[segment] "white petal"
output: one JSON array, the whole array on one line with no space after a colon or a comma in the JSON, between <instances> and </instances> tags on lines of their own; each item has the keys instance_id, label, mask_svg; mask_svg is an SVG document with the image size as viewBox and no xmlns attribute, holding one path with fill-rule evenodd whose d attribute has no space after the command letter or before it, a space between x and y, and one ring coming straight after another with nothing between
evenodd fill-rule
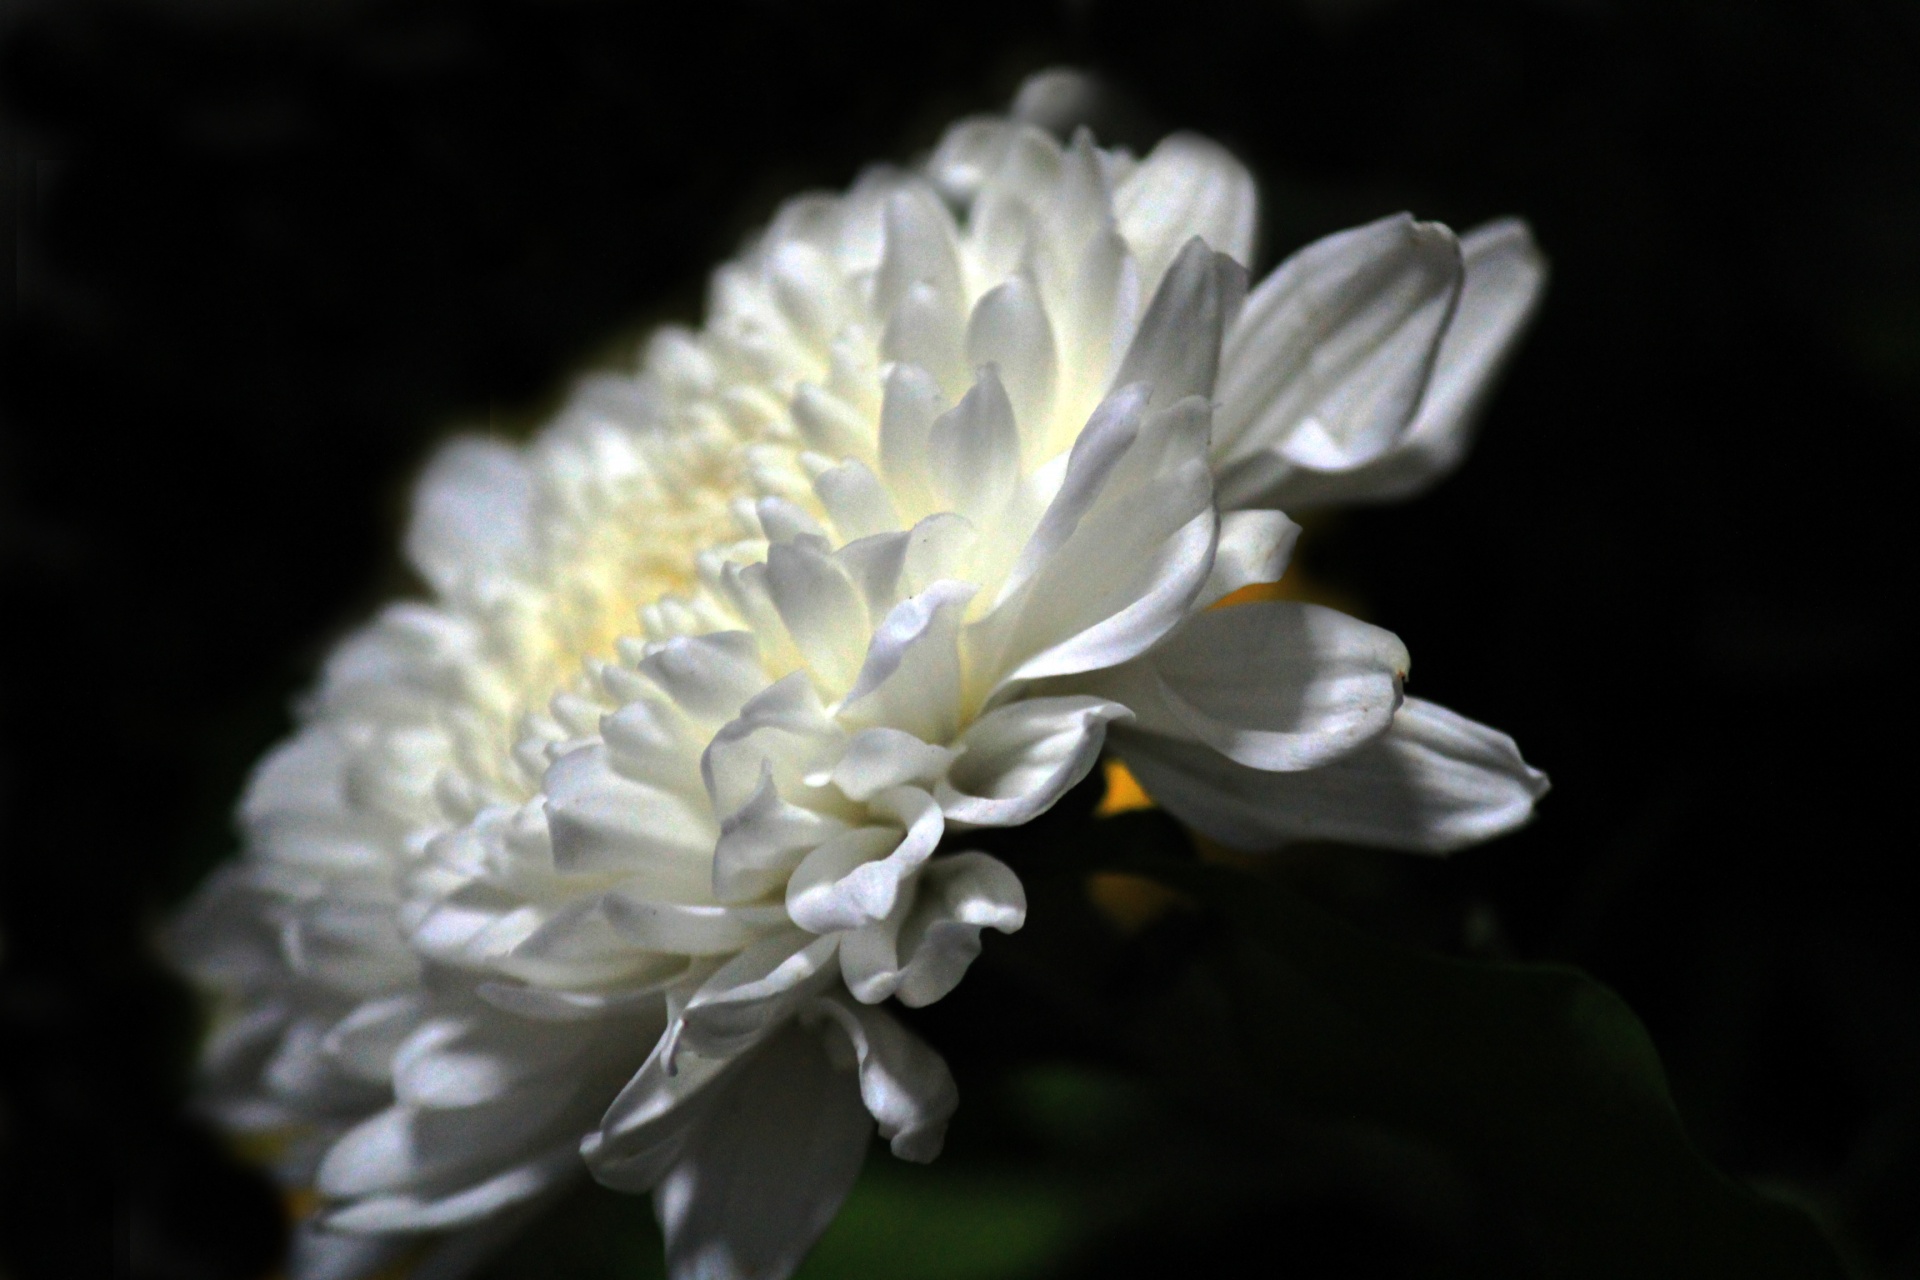
<instances>
[{"instance_id":1,"label":"white petal","mask_svg":"<svg viewBox=\"0 0 1920 1280\"><path fill-rule=\"evenodd\" d=\"M1021 438L1028 442L1026 458L1037 459L1053 402L1057 373L1056 345L1048 314L1033 286L1017 276L995 287L978 301L970 318L967 336L967 356L972 367L994 366L1009 398Z\"/></svg>"},{"instance_id":2,"label":"white petal","mask_svg":"<svg viewBox=\"0 0 1920 1280\"><path fill-rule=\"evenodd\" d=\"M1253 292L1225 344L1219 383L1220 410L1214 448L1222 472L1222 502L1231 506L1266 504L1278 479L1294 468L1342 472L1374 460L1400 441L1415 416L1460 292L1463 269L1460 248L1449 229L1402 214L1324 238L1294 254Z\"/></svg>"},{"instance_id":3,"label":"white petal","mask_svg":"<svg viewBox=\"0 0 1920 1280\"><path fill-rule=\"evenodd\" d=\"M774 783L771 764L764 763L760 783L746 801L723 821L714 852L712 872L713 894L723 902L743 902L762 897L780 887L807 852L846 826L831 816L784 801Z\"/></svg>"},{"instance_id":4,"label":"white petal","mask_svg":"<svg viewBox=\"0 0 1920 1280\"><path fill-rule=\"evenodd\" d=\"M955 988L981 949L980 930L988 928L1010 934L1024 925L1027 907L1024 889L1014 872L996 859L974 850L936 858L922 873L914 906L900 929L896 946L901 959L895 994L906 1006L919 1007L938 1001Z\"/></svg>"},{"instance_id":5,"label":"white petal","mask_svg":"<svg viewBox=\"0 0 1920 1280\"><path fill-rule=\"evenodd\" d=\"M892 310L882 336L880 351L885 360L918 368L931 377L943 397L957 397L965 391L971 378L966 361L964 339L967 316L963 295L944 292L926 284L915 284Z\"/></svg>"},{"instance_id":6,"label":"white petal","mask_svg":"<svg viewBox=\"0 0 1920 1280\"><path fill-rule=\"evenodd\" d=\"M1209 472L1203 460L1208 422L1206 404L1192 396L1164 412L1149 413L1139 435L1101 489L1097 501L1072 526L1072 532L1021 587L968 629L967 643L979 681L993 689L1015 680L1080 673L1118 665L1146 650L1181 622L1211 569L1217 531Z\"/></svg>"},{"instance_id":7,"label":"white petal","mask_svg":"<svg viewBox=\"0 0 1920 1280\"><path fill-rule=\"evenodd\" d=\"M1141 260L1144 279L1154 282L1184 243L1198 235L1212 248L1244 264L1251 263L1256 229L1257 194L1250 174L1219 145L1194 134L1175 133L1162 140L1118 188L1114 197L1121 228Z\"/></svg>"},{"instance_id":8,"label":"white petal","mask_svg":"<svg viewBox=\"0 0 1920 1280\"><path fill-rule=\"evenodd\" d=\"M764 689L741 706L738 716L716 730L703 753L701 765L702 778L716 814L734 813L761 790L769 767L779 789L798 789L815 767L829 768L844 740L844 734L829 718L805 672L795 671Z\"/></svg>"},{"instance_id":9,"label":"white petal","mask_svg":"<svg viewBox=\"0 0 1920 1280\"><path fill-rule=\"evenodd\" d=\"M406 1194L369 1197L327 1214L322 1223L329 1229L344 1232L410 1232L451 1229L481 1222L547 1191L577 1169L577 1157L571 1140L527 1161L450 1194L436 1196Z\"/></svg>"},{"instance_id":10,"label":"white petal","mask_svg":"<svg viewBox=\"0 0 1920 1280\"><path fill-rule=\"evenodd\" d=\"M887 318L914 285L926 285L952 299L964 296L952 217L938 200L921 188L911 187L896 191L888 198L885 209L885 248L875 286L875 311Z\"/></svg>"},{"instance_id":11,"label":"white petal","mask_svg":"<svg viewBox=\"0 0 1920 1280\"><path fill-rule=\"evenodd\" d=\"M1284 575L1301 528L1279 510L1241 510L1222 514L1213 567L1195 602L1203 606L1213 604L1245 586L1278 582Z\"/></svg>"},{"instance_id":12,"label":"white petal","mask_svg":"<svg viewBox=\"0 0 1920 1280\"><path fill-rule=\"evenodd\" d=\"M931 479L926 469L928 437L934 422L947 407L938 379L924 368L903 359L888 371L883 394L878 448L881 467L896 501L904 506L903 514L923 515L931 505Z\"/></svg>"},{"instance_id":13,"label":"white petal","mask_svg":"<svg viewBox=\"0 0 1920 1280\"><path fill-rule=\"evenodd\" d=\"M596 1130L584 1136L579 1151L595 1179L617 1190L636 1193L650 1191L678 1157L688 1132L712 1103L714 1088L739 1060L707 1057L680 1048L664 1036L640 1069L613 1100Z\"/></svg>"},{"instance_id":14,"label":"white petal","mask_svg":"<svg viewBox=\"0 0 1920 1280\"><path fill-rule=\"evenodd\" d=\"M942 774L953 757L949 750L926 742L914 735L898 729L883 726L859 731L850 739L846 750L831 772L830 781L852 800L862 801L887 788L913 783L929 783Z\"/></svg>"},{"instance_id":15,"label":"white petal","mask_svg":"<svg viewBox=\"0 0 1920 1280\"><path fill-rule=\"evenodd\" d=\"M833 558L810 540L774 544L767 553L767 580L772 599L795 644L822 688L835 691L846 688L857 674L866 646L868 623L864 597Z\"/></svg>"},{"instance_id":16,"label":"white petal","mask_svg":"<svg viewBox=\"0 0 1920 1280\"><path fill-rule=\"evenodd\" d=\"M485 1015L439 1016L429 1020L412 1032L398 1048L391 1063L396 1101L407 1107L452 1109L494 1102L579 1055L584 1045L528 1022Z\"/></svg>"},{"instance_id":17,"label":"white petal","mask_svg":"<svg viewBox=\"0 0 1920 1280\"><path fill-rule=\"evenodd\" d=\"M1182 246L1149 304L1113 383L1116 387L1142 383L1151 390L1153 404L1163 409L1188 396L1213 397L1221 359L1222 341L1239 312L1246 292L1246 270L1233 260L1208 248L1196 237Z\"/></svg>"},{"instance_id":18,"label":"white petal","mask_svg":"<svg viewBox=\"0 0 1920 1280\"><path fill-rule=\"evenodd\" d=\"M407 993L363 1004L329 1030L323 1045L324 1051L354 1077L384 1084L390 1077L394 1053L420 1022L427 1007L424 993Z\"/></svg>"},{"instance_id":19,"label":"white petal","mask_svg":"<svg viewBox=\"0 0 1920 1280\"><path fill-rule=\"evenodd\" d=\"M573 750L550 765L543 784L555 870L566 874L614 870L633 872L658 869L684 881L712 849L720 832L707 806L684 795L627 779L611 769L608 748L597 745Z\"/></svg>"},{"instance_id":20,"label":"white petal","mask_svg":"<svg viewBox=\"0 0 1920 1280\"><path fill-rule=\"evenodd\" d=\"M897 530L866 535L838 548L832 555L862 595L867 607L869 622L875 624L900 600L913 536L907 531Z\"/></svg>"},{"instance_id":21,"label":"white petal","mask_svg":"<svg viewBox=\"0 0 1920 1280\"><path fill-rule=\"evenodd\" d=\"M1064 479L1020 553L995 603L1012 595L1060 552L1081 522L1104 493L1115 472L1140 437L1149 390L1138 384L1121 388L1103 400L1076 437L1069 453Z\"/></svg>"},{"instance_id":22,"label":"white petal","mask_svg":"<svg viewBox=\"0 0 1920 1280\"><path fill-rule=\"evenodd\" d=\"M962 686L958 640L964 611L977 590L971 583L940 581L894 607L873 634L864 663L840 710L841 721L849 725L896 728L926 741L947 740L957 729Z\"/></svg>"},{"instance_id":23,"label":"white petal","mask_svg":"<svg viewBox=\"0 0 1920 1280\"><path fill-rule=\"evenodd\" d=\"M1405 646L1391 633L1321 606L1287 600L1245 604L1198 614L1144 660L1158 678L1166 704L1184 730L1234 760L1257 769L1288 771L1314 768L1351 751L1387 728L1401 699L1400 688L1410 662ZM1142 728L1161 728L1142 714Z\"/></svg>"},{"instance_id":24,"label":"white petal","mask_svg":"<svg viewBox=\"0 0 1920 1280\"><path fill-rule=\"evenodd\" d=\"M794 930L756 942L717 970L689 1000L684 1011L681 1044L704 1057L724 1057L744 1050L825 986L838 971L833 965L837 943L833 936L817 937Z\"/></svg>"},{"instance_id":25,"label":"white petal","mask_svg":"<svg viewBox=\"0 0 1920 1280\"><path fill-rule=\"evenodd\" d=\"M680 967L659 984L644 984L633 989L610 992L577 992L516 985L499 982L481 982L474 991L487 1004L516 1017L543 1022L570 1022L593 1021L612 1015L642 1013L659 1009L661 1002L658 988L683 977L686 970Z\"/></svg>"},{"instance_id":26,"label":"white petal","mask_svg":"<svg viewBox=\"0 0 1920 1280\"><path fill-rule=\"evenodd\" d=\"M900 516L885 488L871 470L855 458L824 472L814 480L815 490L844 542L851 542L873 535L896 531L901 527Z\"/></svg>"},{"instance_id":27,"label":"white petal","mask_svg":"<svg viewBox=\"0 0 1920 1280\"><path fill-rule=\"evenodd\" d=\"M1445 853L1490 839L1524 824L1548 786L1544 775L1526 765L1509 737L1430 703L1407 698L1388 732L1360 749L1318 770L1271 774L1235 764L1205 747L1144 733L1114 735L1114 746L1154 799L1199 831L1236 848L1259 849L1297 840L1332 840L1419 852Z\"/></svg>"},{"instance_id":28,"label":"white petal","mask_svg":"<svg viewBox=\"0 0 1920 1280\"><path fill-rule=\"evenodd\" d=\"M941 809L925 791L903 787L884 792L872 799L870 807L896 817L907 829L904 834L893 828L870 828L821 844L799 865L788 885L787 908L795 924L819 934L859 928L892 915L903 884L933 852L945 830Z\"/></svg>"},{"instance_id":29,"label":"white petal","mask_svg":"<svg viewBox=\"0 0 1920 1280\"><path fill-rule=\"evenodd\" d=\"M290 1241L286 1272L291 1280L361 1280L392 1264L412 1247L413 1242L403 1236L369 1236L348 1234L329 1230L310 1219L297 1224Z\"/></svg>"},{"instance_id":30,"label":"white petal","mask_svg":"<svg viewBox=\"0 0 1920 1280\"><path fill-rule=\"evenodd\" d=\"M1010 400L995 369L986 367L957 406L936 418L929 431L927 443L927 469L935 491L950 508L979 525L1000 517L1020 478L1021 450L1019 432Z\"/></svg>"},{"instance_id":31,"label":"white petal","mask_svg":"<svg viewBox=\"0 0 1920 1280\"><path fill-rule=\"evenodd\" d=\"M534 483L523 451L498 441L464 436L442 447L431 460L415 489L413 516L404 541L408 561L438 590L446 594L464 579L495 572L524 558L531 549L530 518Z\"/></svg>"},{"instance_id":32,"label":"white petal","mask_svg":"<svg viewBox=\"0 0 1920 1280\"><path fill-rule=\"evenodd\" d=\"M832 1065L816 1033L790 1028L761 1047L724 1085L725 1095L704 1111L675 1164L656 1190L655 1207L665 1234L669 1280L785 1280L834 1216L862 1165L872 1128L853 1075Z\"/></svg>"},{"instance_id":33,"label":"white petal","mask_svg":"<svg viewBox=\"0 0 1920 1280\"><path fill-rule=\"evenodd\" d=\"M660 900L637 891L615 891L604 894L603 907L610 924L630 945L655 953L694 956L729 955L786 923L785 909L774 905L718 905Z\"/></svg>"},{"instance_id":34,"label":"white petal","mask_svg":"<svg viewBox=\"0 0 1920 1280\"><path fill-rule=\"evenodd\" d=\"M984 715L970 726L957 744L960 754L936 794L949 820L983 826L1020 825L1043 812L1086 775L1096 761L1109 723L1131 716L1125 707L1094 696L1033 698L1010 703Z\"/></svg>"},{"instance_id":35,"label":"white petal","mask_svg":"<svg viewBox=\"0 0 1920 1280\"><path fill-rule=\"evenodd\" d=\"M715 723L737 716L741 706L768 684L760 664L758 647L751 632L735 631L669 639L650 652L638 665L686 713Z\"/></svg>"},{"instance_id":36,"label":"white petal","mask_svg":"<svg viewBox=\"0 0 1920 1280\"><path fill-rule=\"evenodd\" d=\"M1017 129L1013 122L1001 117L985 116L963 120L949 127L925 165L928 175L948 198L960 204L971 203L988 178L1000 165Z\"/></svg>"},{"instance_id":37,"label":"white petal","mask_svg":"<svg viewBox=\"0 0 1920 1280\"><path fill-rule=\"evenodd\" d=\"M600 733L608 748L611 768L622 776L682 795L699 796L705 791L699 768L699 756L707 733L691 724L676 706L643 686L615 712L600 719ZM625 677L625 668L611 667L602 672L602 681L610 686Z\"/></svg>"},{"instance_id":38,"label":"white petal","mask_svg":"<svg viewBox=\"0 0 1920 1280\"><path fill-rule=\"evenodd\" d=\"M1097 83L1084 73L1068 68L1050 68L1029 76L1021 85L1008 112L1013 119L1038 126L1063 137L1092 117L1100 96Z\"/></svg>"},{"instance_id":39,"label":"white petal","mask_svg":"<svg viewBox=\"0 0 1920 1280\"><path fill-rule=\"evenodd\" d=\"M793 423L808 448L828 457L836 459L866 455L871 451L872 441L868 419L855 408L825 389L810 383L803 383L796 389L789 407Z\"/></svg>"},{"instance_id":40,"label":"white petal","mask_svg":"<svg viewBox=\"0 0 1920 1280\"><path fill-rule=\"evenodd\" d=\"M564 1110L569 1096L556 1090L536 1090L523 1097L455 1110L425 1110L395 1105L353 1127L329 1148L316 1173L315 1188L329 1198L350 1198L429 1187L447 1187L516 1156Z\"/></svg>"},{"instance_id":41,"label":"white petal","mask_svg":"<svg viewBox=\"0 0 1920 1280\"><path fill-rule=\"evenodd\" d=\"M886 914L892 905L897 879L887 885L886 907L876 912L865 912L856 896L859 885L843 886L843 881L855 871L884 859L900 842L903 833L892 827L863 827L828 838L805 857L787 883L786 912L799 927L820 934L851 928Z\"/></svg>"},{"instance_id":42,"label":"white petal","mask_svg":"<svg viewBox=\"0 0 1920 1280\"><path fill-rule=\"evenodd\" d=\"M1547 265L1523 221L1504 219L1474 229L1461 238L1466 273L1457 309L1440 345L1433 373L1413 424L1397 446L1365 466L1343 474L1293 473L1274 491L1274 499L1290 509L1339 503L1399 500L1421 492L1451 472L1466 455L1479 414L1500 373L1536 311L1546 283Z\"/></svg>"},{"instance_id":43,"label":"white petal","mask_svg":"<svg viewBox=\"0 0 1920 1280\"><path fill-rule=\"evenodd\" d=\"M958 1090L942 1057L885 1011L831 995L819 1001L815 1008L832 1018L852 1041L859 1069L861 1099L896 1157L924 1163L936 1158L943 1144L946 1126L958 1104Z\"/></svg>"}]
</instances>

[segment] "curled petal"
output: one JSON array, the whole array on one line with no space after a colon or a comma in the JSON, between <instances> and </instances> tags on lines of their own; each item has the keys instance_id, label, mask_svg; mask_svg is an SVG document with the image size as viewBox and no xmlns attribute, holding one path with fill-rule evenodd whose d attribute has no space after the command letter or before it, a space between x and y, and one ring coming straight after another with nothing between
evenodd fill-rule
<instances>
[{"instance_id":1,"label":"curled petal","mask_svg":"<svg viewBox=\"0 0 1920 1280\"><path fill-rule=\"evenodd\" d=\"M1104 742L1107 724L1132 716L1125 706L1093 696L1035 698L1012 703L988 713L973 724L957 743L960 754L935 794L949 820L980 826L1016 826L1046 811L1090 770Z\"/></svg>"},{"instance_id":2,"label":"curled petal","mask_svg":"<svg viewBox=\"0 0 1920 1280\"><path fill-rule=\"evenodd\" d=\"M958 1104L958 1090L942 1057L881 1009L846 1000L844 996L828 995L814 1007L835 1022L852 1043L858 1064L861 1099L896 1157L924 1163L936 1158L943 1144L946 1126Z\"/></svg>"},{"instance_id":3,"label":"curled petal","mask_svg":"<svg viewBox=\"0 0 1920 1280\"><path fill-rule=\"evenodd\" d=\"M1023 885L1009 867L983 852L967 851L939 858L921 876L913 909L901 926L897 946L902 961L896 994L910 1008L937 1002L955 988L981 950L980 932L987 927L1002 933L1014 933L1024 924L1027 906Z\"/></svg>"}]
</instances>

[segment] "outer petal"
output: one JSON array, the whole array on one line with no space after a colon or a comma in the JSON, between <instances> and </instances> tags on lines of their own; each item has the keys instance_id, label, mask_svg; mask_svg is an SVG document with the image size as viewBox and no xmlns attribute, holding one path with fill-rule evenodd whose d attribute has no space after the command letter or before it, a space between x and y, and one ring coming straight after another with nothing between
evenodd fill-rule
<instances>
[{"instance_id":1,"label":"outer petal","mask_svg":"<svg viewBox=\"0 0 1920 1280\"><path fill-rule=\"evenodd\" d=\"M1340 472L1368 463L1399 442L1414 418L1461 288L1461 247L1447 228L1402 214L1324 238L1293 255L1253 292L1224 346L1218 393L1221 405L1214 442L1223 506L1270 505L1275 484L1293 469Z\"/></svg>"},{"instance_id":2,"label":"outer petal","mask_svg":"<svg viewBox=\"0 0 1920 1280\"><path fill-rule=\"evenodd\" d=\"M1246 272L1242 266L1225 255L1214 252L1198 236L1187 241L1168 268L1145 313L1114 382L1117 388L1141 383L1150 390L1153 404L1163 409L1190 395L1212 397L1220 368L1223 338L1230 332L1246 298Z\"/></svg>"},{"instance_id":3,"label":"outer petal","mask_svg":"<svg viewBox=\"0 0 1920 1280\"><path fill-rule=\"evenodd\" d=\"M1135 710L1139 728L1199 740L1240 764L1269 772L1314 769L1349 752L1387 729L1401 700L1401 684L1411 663L1405 647L1394 634L1321 606L1288 601L1246 604L1197 614L1163 644L1098 689Z\"/></svg>"},{"instance_id":4,"label":"outer petal","mask_svg":"<svg viewBox=\"0 0 1920 1280\"><path fill-rule=\"evenodd\" d=\"M1524 824L1548 786L1545 775L1525 764L1511 738L1429 702L1406 699L1387 734L1323 768L1299 773L1265 773L1228 761L1210 749L1148 733L1115 734L1115 748L1154 798L1196 830L1237 848L1259 849L1299 840L1333 840L1417 852L1446 853L1499 836Z\"/></svg>"},{"instance_id":5,"label":"outer petal","mask_svg":"<svg viewBox=\"0 0 1920 1280\"><path fill-rule=\"evenodd\" d=\"M766 1043L723 1084L724 1091L688 1136L679 1159L656 1190L655 1207L664 1232L670 1280L785 1280L835 1215L863 1163L872 1126L854 1076L832 1064L817 1034L791 1026Z\"/></svg>"},{"instance_id":6,"label":"outer petal","mask_svg":"<svg viewBox=\"0 0 1920 1280\"><path fill-rule=\"evenodd\" d=\"M1525 222L1505 218L1476 228L1461 239L1466 275L1458 306L1440 348L1434 371L1415 421L1399 444L1368 464L1343 474L1296 472L1286 477L1273 494L1276 502L1292 510L1332 504L1399 500L1420 493L1452 472L1466 454L1480 411L1536 311L1547 281L1548 267Z\"/></svg>"}]
</instances>

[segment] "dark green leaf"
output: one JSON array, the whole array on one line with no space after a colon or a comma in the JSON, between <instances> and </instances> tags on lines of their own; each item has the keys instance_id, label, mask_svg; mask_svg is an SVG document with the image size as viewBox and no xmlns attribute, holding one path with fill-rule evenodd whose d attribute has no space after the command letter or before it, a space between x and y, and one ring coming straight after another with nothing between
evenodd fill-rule
<instances>
[{"instance_id":1,"label":"dark green leaf","mask_svg":"<svg viewBox=\"0 0 1920 1280\"><path fill-rule=\"evenodd\" d=\"M1458 961L1368 936L1272 881L1229 869L1148 855L1128 859L1127 866L1191 897L1221 929L1203 928L1190 970L1150 1001L1140 1043L1168 1069L1189 1074L1217 1106L1242 1108L1256 1128L1363 1135L1398 1154L1380 1166L1420 1170L1452 1216L1471 1215L1510 1245L1518 1274L1563 1277L1836 1277L1844 1274L1829 1248L1802 1213L1759 1196L1713 1168L1692 1148L1672 1105L1657 1052L1632 1011L1609 989L1571 968Z\"/></svg>"}]
</instances>

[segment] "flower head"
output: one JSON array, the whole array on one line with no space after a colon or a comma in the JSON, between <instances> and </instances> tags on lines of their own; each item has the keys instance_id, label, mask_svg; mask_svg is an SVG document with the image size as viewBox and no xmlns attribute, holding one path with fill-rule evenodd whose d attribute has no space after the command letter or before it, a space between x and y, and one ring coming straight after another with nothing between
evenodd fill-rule
<instances>
[{"instance_id":1,"label":"flower head","mask_svg":"<svg viewBox=\"0 0 1920 1280\"><path fill-rule=\"evenodd\" d=\"M798 198L714 281L705 328L653 337L637 375L589 382L531 446L457 440L427 468L406 546L431 598L391 608L335 652L296 736L261 765L243 807L249 858L213 882L182 930L181 953L235 998L237 1014L207 1054L233 1124L304 1128L304 1165L328 1207L302 1240L310 1275L373 1267L412 1232L497 1230L582 1164L611 1187L655 1191L675 1275L784 1276L826 1223L857 1172L873 1124L909 1160L933 1158L958 1095L940 1057L883 1009L938 1001L961 980L987 931L1019 929L1027 909L1019 878L966 837L1042 814L1111 748L1165 806L1211 836L1255 848L1315 836L1442 852L1524 822L1544 784L1502 735L1401 693L1409 655L1394 635L1325 608L1285 602L1209 607L1283 573L1297 529L1282 507L1410 492L1457 462L1476 402L1534 302L1541 269L1522 226L1501 222L1459 241L1443 227L1394 217L1309 245L1248 293L1256 203L1248 174L1214 143L1176 134L1140 160L1009 118L961 122L918 169L871 171L846 196Z\"/></svg>"}]
</instances>

